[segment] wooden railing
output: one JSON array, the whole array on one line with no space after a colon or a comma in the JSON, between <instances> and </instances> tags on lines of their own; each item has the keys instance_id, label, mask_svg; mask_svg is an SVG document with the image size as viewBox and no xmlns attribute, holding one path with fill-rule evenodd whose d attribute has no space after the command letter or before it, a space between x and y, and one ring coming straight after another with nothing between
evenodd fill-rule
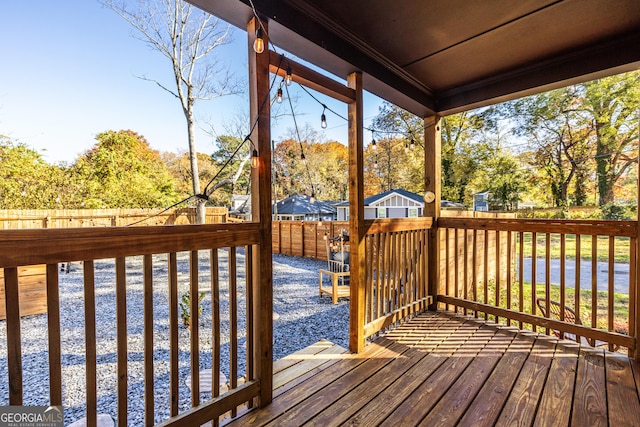
<instances>
[{"instance_id":1,"label":"wooden railing","mask_svg":"<svg viewBox=\"0 0 640 427\"><path fill-rule=\"evenodd\" d=\"M591 221L439 218L438 225L445 247L440 249L442 269L438 302L445 307L525 328L562 335L568 334L589 339L593 345L603 343L611 349L625 347L632 353L636 351L637 263L637 221ZM535 302L540 297L542 305L551 300L561 307L559 318L554 319L546 310L544 314ZM576 322L570 322L571 311L575 312ZM492 239L496 241L494 245L484 244Z\"/></svg>"},{"instance_id":2,"label":"wooden railing","mask_svg":"<svg viewBox=\"0 0 640 427\"><path fill-rule=\"evenodd\" d=\"M260 390L260 379L271 372L267 365L260 368L254 359L261 352L254 347L262 326L253 320L258 315L259 305L252 305L253 279L258 273L252 270L252 260L258 244L259 226L255 223L191 226L49 230L18 230L0 231L0 268L4 268L4 282L7 314L6 325L6 342L8 373L8 402L12 405L22 405L24 392L31 396L39 390L24 390L23 354L21 338L21 320L18 301L18 267L46 263L48 334L49 404L63 406L63 387L67 396L86 390L86 413L89 425L95 425L99 398L97 391L97 362L102 356L96 334L105 321L104 307L96 304L96 260L115 259L115 267L111 272L109 291L114 293L115 335L117 351L117 425L126 426L128 421L130 351L141 352L144 369L144 425L153 425L160 415L156 412L154 402L158 395L170 398L170 410L162 425L200 425L244 404L252 405ZM86 383L73 391L63 377L61 342L62 338L60 300L75 297L78 321L85 324ZM210 320L205 324L194 307L191 311L191 326L189 330L191 409L179 411L180 394L179 385L186 380L179 366L179 281L188 281L189 301L198 301L198 295L203 289L210 294ZM59 291L59 262L81 261L84 281L80 295L71 297ZM212 400L200 402L199 367L203 353L210 355L213 378ZM131 292L129 268L130 257L142 257L142 272L143 292ZM229 391L221 395L218 386L221 367L221 343L229 344L230 366L223 367L229 372ZM169 389L154 389L154 371L169 365ZM160 309L156 294L159 286L166 291L167 300L162 302L169 319L154 315ZM188 259L188 274L178 274L178 260L184 254ZM159 349L153 335L168 333L168 345ZM243 378L238 366L239 355L247 355ZM200 342L200 333L210 334L211 344L205 347ZM227 304L229 316L221 319L220 304ZM168 278L158 284L158 269L163 270ZM199 251L207 251L208 262L199 261ZM243 274L239 273L242 254L246 262ZM157 331L158 324L167 324L167 332ZM136 318L135 333L127 325ZM229 324L228 332L222 331L221 323ZM143 343L134 349L130 341ZM201 283L205 276L210 276L209 280ZM184 341L184 328L180 339Z\"/></svg>"},{"instance_id":3,"label":"wooden railing","mask_svg":"<svg viewBox=\"0 0 640 427\"><path fill-rule=\"evenodd\" d=\"M432 218L403 218L401 219L381 219L365 222L365 306L365 336L370 336L417 313L425 310L431 298L427 291L428 232L432 224Z\"/></svg>"}]
</instances>

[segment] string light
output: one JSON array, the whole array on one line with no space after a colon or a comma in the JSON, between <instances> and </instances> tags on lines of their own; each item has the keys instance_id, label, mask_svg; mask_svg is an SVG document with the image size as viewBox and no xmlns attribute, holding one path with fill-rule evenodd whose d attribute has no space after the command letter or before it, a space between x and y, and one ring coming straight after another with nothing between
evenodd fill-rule
<instances>
[{"instance_id":1,"label":"string light","mask_svg":"<svg viewBox=\"0 0 640 427\"><path fill-rule=\"evenodd\" d=\"M376 143L374 131L373 130L371 131L372 135L371 148L374 150L378 149L377 148L377 143Z\"/></svg>"},{"instance_id":2,"label":"string light","mask_svg":"<svg viewBox=\"0 0 640 427\"><path fill-rule=\"evenodd\" d=\"M252 152L251 165L252 168L255 169L258 167L259 163L258 153L256 149L254 148Z\"/></svg>"},{"instance_id":3,"label":"string light","mask_svg":"<svg viewBox=\"0 0 640 427\"><path fill-rule=\"evenodd\" d=\"M288 66L286 72L285 78L285 82L287 86L290 86L292 81L292 72L290 66Z\"/></svg>"},{"instance_id":4,"label":"string light","mask_svg":"<svg viewBox=\"0 0 640 427\"><path fill-rule=\"evenodd\" d=\"M301 158L302 162L306 164L306 157L303 151L301 154Z\"/></svg>"},{"instance_id":5,"label":"string light","mask_svg":"<svg viewBox=\"0 0 640 427\"><path fill-rule=\"evenodd\" d=\"M253 47L254 51L258 54L261 54L264 50L265 45L264 40L263 31L261 27L259 27L256 31L256 37L254 41Z\"/></svg>"},{"instance_id":6,"label":"string light","mask_svg":"<svg viewBox=\"0 0 640 427\"><path fill-rule=\"evenodd\" d=\"M414 149L416 144L415 145L415 140L412 138L410 142L410 144L409 148L412 150Z\"/></svg>"},{"instance_id":7,"label":"string light","mask_svg":"<svg viewBox=\"0 0 640 427\"><path fill-rule=\"evenodd\" d=\"M327 124L325 112L326 110L326 106L323 105L324 108L322 113L321 116L321 126L324 130L325 129L327 128Z\"/></svg>"},{"instance_id":8,"label":"string light","mask_svg":"<svg viewBox=\"0 0 640 427\"><path fill-rule=\"evenodd\" d=\"M282 103L283 96L282 85L283 84L281 84L277 91L277 102L278 104Z\"/></svg>"},{"instance_id":9,"label":"string light","mask_svg":"<svg viewBox=\"0 0 640 427\"><path fill-rule=\"evenodd\" d=\"M316 202L315 193L316 192L312 189L310 200L310 204L311 202L312 204Z\"/></svg>"},{"instance_id":10,"label":"string light","mask_svg":"<svg viewBox=\"0 0 640 427\"><path fill-rule=\"evenodd\" d=\"M406 142L405 144L405 149L404 147L405 152L408 152L409 150L409 146Z\"/></svg>"}]
</instances>

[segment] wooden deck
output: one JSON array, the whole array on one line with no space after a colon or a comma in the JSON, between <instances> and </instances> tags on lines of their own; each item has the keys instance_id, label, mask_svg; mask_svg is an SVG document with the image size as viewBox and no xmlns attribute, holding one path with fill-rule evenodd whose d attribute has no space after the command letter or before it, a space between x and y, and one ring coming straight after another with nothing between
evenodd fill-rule
<instances>
[{"instance_id":1,"label":"wooden deck","mask_svg":"<svg viewBox=\"0 0 640 427\"><path fill-rule=\"evenodd\" d=\"M638 392L640 369L624 355L591 348L533 333L524 332L442 312L424 314L368 344L363 354L351 355L344 348L323 341L276 362L274 366L274 400L268 407L248 412L225 424L236 426L298 426L305 425L326 426L349 425L372 426L456 425L467 426L513 425L640 426L640 404Z\"/></svg>"}]
</instances>

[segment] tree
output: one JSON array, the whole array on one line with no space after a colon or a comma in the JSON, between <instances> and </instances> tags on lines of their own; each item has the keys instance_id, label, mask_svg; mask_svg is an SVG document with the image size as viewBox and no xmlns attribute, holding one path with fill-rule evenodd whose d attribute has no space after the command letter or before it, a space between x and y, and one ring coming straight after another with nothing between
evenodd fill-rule
<instances>
[{"instance_id":1,"label":"tree","mask_svg":"<svg viewBox=\"0 0 640 427\"><path fill-rule=\"evenodd\" d=\"M79 157L72 167L72 173L80 183L79 187L85 208L142 208L165 207L179 201L179 196L175 189L175 182L157 151L152 149L143 137L129 130L103 132L96 136L97 142L94 147Z\"/></svg>"},{"instance_id":2,"label":"tree","mask_svg":"<svg viewBox=\"0 0 640 427\"><path fill-rule=\"evenodd\" d=\"M632 72L585 83L582 87L581 93L584 98L584 107L591 117L596 147L595 159L596 165L599 200L599 205L603 206L614 202L614 188L616 183L632 165L637 164L638 154L637 149L639 112L640 108L640 72Z\"/></svg>"},{"instance_id":3,"label":"tree","mask_svg":"<svg viewBox=\"0 0 640 427\"><path fill-rule=\"evenodd\" d=\"M591 149L588 143L591 132L588 119L575 95L575 87L568 87L520 99L504 105L508 115L516 124L514 131L516 135L526 138L530 146L534 148L529 164L542 171L541 186L551 191L552 202L554 206L569 206L571 184L574 184L573 204L582 205L586 200L586 193L584 189Z\"/></svg>"},{"instance_id":4,"label":"tree","mask_svg":"<svg viewBox=\"0 0 640 427\"><path fill-rule=\"evenodd\" d=\"M50 165L44 161L38 152L21 143L15 142L5 136L0 135L0 208L5 209L46 209L62 207L64 202L61 198L66 192L64 188L66 181L65 176L66 172L64 167Z\"/></svg>"},{"instance_id":5,"label":"tree","mask_svg":"<svg viewBox=\"0 0 640 427\"><path fill-rule=\"evenodd\" d=\"M490 202L493 207L503 210L512 210L517 209L520 200L527 187L527 181L528 175L521 169L519 160L513 156L508 152L497 150L494 156L489 159L483 168L469 185L470 189L475 193L482 191L487 191L491 194Z\"/></svg>"},{"instance_id":6,"label":"tree","mask_svg":"<svg viewBox=\"0 0 640 427\"><path fill-rule=\"evenodd\" d=\"M238 85L230 75L227 67L223 66L218 58L213 55L215 48L230 42L230 26L224 24L207 13L181 0L138 0L136 7L130 7L128 2L117 0L102 0L104 4L124 19L137 30L139 38L170 61L175 79L175 85L173 89L157 80L149 79L180 101L186 122L193 194L197 195L201 194L200 177L195 139L195 120L194 109L196 101L213 98L238 92ZM205 223L204 199L197 199L197 217L199 223Z\"/></svg>"}]
</instances>

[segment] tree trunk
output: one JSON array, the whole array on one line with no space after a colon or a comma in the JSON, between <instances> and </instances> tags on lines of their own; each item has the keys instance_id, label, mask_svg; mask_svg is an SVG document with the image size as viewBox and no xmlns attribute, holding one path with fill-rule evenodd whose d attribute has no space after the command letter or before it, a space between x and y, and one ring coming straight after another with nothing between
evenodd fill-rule
<instances>
[{"instance_id":1,"label":"tree trunk","mask_svg":"<svg viewBox=\"0 0 640 427\"><path fill-rule=\"evenodd\" d=\"M196 196L201 194L199 175L199 170L197 156L197 152L195 144L194 123L193 111L189 109L185 111L186 120L187 120L188 143L189 147L193 194ZM198 224L205 224L205 216L206 210L205 205L206 201L196 197L196 220Z\"/></svg>"}]
</instances>

